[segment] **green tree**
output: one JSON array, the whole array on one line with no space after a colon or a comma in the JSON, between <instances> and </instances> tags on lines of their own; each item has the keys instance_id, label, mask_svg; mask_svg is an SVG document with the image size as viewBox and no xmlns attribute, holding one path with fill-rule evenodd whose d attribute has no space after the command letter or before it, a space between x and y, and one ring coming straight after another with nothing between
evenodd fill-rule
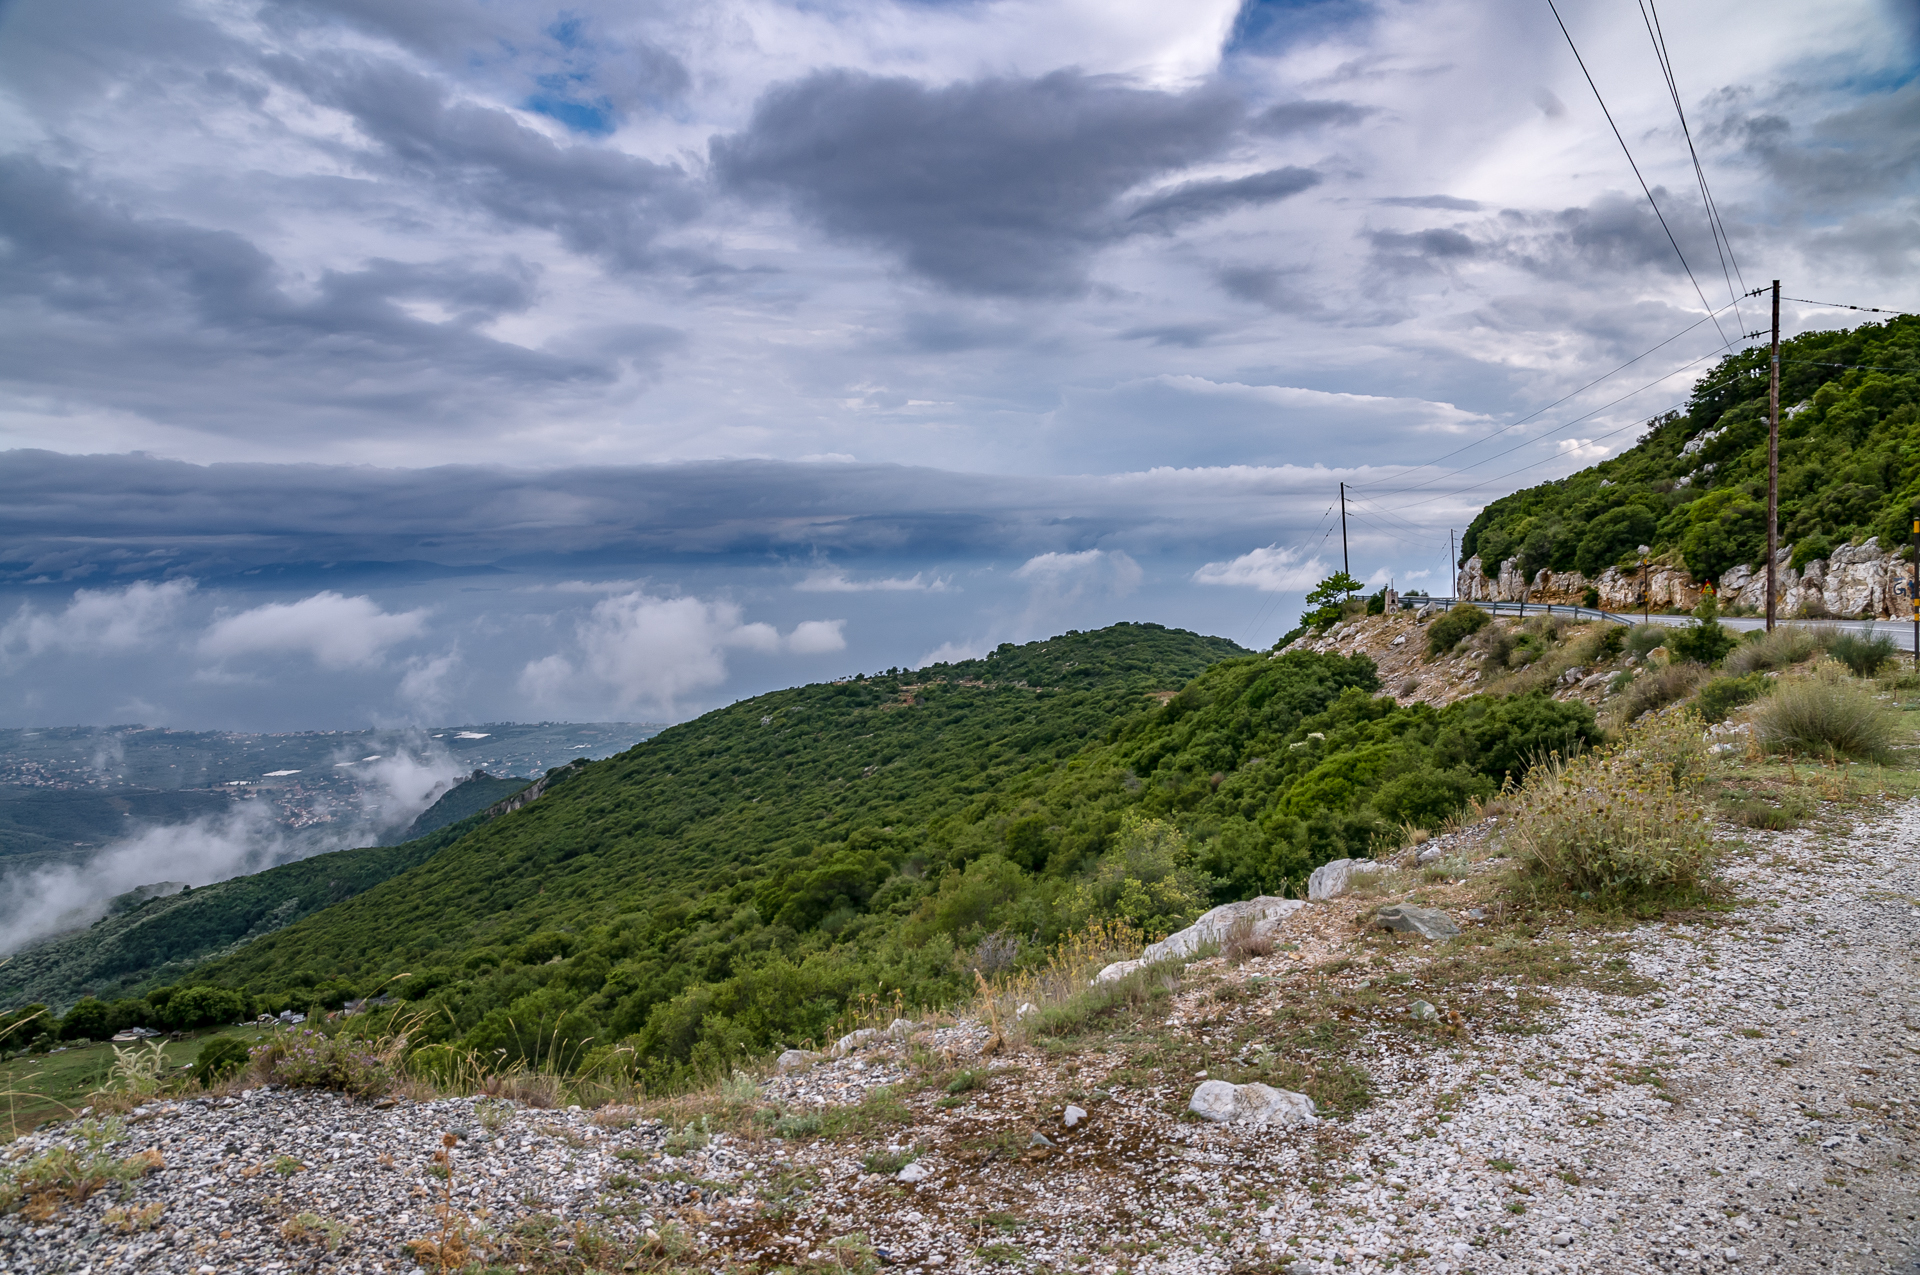
<instances>
[{"instance_id":1,"label":"green tree","mask_svg":"<svg viewBox=\"0 0 1920 1275\"><path fill-rule=\"evenodd\" d=\"M1305 598L1309 610L1302 617L1304 623L1317 627L1327 626L1339 618L1346 599L1364 586L1344 570L1322 579Z\"/></svg>"},{"instance_id":2,"label":"green tree","mask_svg":"<svg viewBox=\"0 0 1920 1275\"><path fill-rule=\"evenodd\" d=\"M92 997L84 997L76 1003L61 1022L60 1036L69 1040L83 1039L99 1041L113 1034L109 1026L110 1018L108 1005Z\"/></svg>"}]
</instances>

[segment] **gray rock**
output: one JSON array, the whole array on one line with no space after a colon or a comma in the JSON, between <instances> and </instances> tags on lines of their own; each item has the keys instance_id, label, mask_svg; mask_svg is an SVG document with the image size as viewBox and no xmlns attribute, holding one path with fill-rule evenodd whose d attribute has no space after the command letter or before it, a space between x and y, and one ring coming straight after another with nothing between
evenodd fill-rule
<instances>
[{"instance_id":1,"label":"gray rock","mask_svg":"<svg viewBox=\"0 0 1920 1275\"><path fill-rule=\"evenodd\" d=\"M1261 896L1251 900L1221 905L1205 913L1190 926L1145 949L1140 960L1146 962L1191 958L1202 945L1222 943L1236 924L1251 923L1253 935L1259 936L1270 932L1289 916L1307 906L1305 901Z\"/></svg>"},{"instance_id":2,"label":"gray rock","mask_svg":"<svg viewBox=\"0 0 1920 1275\"><path fill-rule=\"evenodd\" d=\"M1218 1123L1244 1123L1258 1127L1313 1124L1316 1120L1314 1104L1308 1096L1257 1083L1238 1085L1219 1080L1208 1080L1199 1085L1190 1099L1189 1110L1203 1119Z\"/></svg>"},{"instance_id":3,"label":"gray rock","mask_svg":"<svg viewBox=\"0 0 1920 1275\"><path fill-rule=\"evenodd\" d=\"M915 1021L903 1018L895 1018L886 1030L886 1035L890 1040L903 1041L909 1038L915 1031L919 1030L919 1025Z\"/></svg>"},{"instance_id":4,"label":"gray rock","mask_svg":"<svg viewBox=\"0 0 1920 1275\"><path fill-rule=\"evenodd\" d=\"M1318 901L1335 899L1348 893L1354 884L1353 876L1379 870L1382 865L1370 860L1340 859L1324 864L1310 875L1308 885L1308 900Z\"/></svg>"},{"instance_id":5,"label":"gray rock","mask_svg":"<svg viewBox=\"0 0 1920 1275\"><path fill-rule=\"evenodd\" d=\"M878 1029L866 1028L854 1031L836 1041L830 1052L831 1057L842 1057L865 1046L880 1036Z\"/></svg>"},{"instance_id":6,"label":"gray rock","mask_svg":"<svg viewBox=\"0 0 1920 1275\"><path fill-rule=\"evenodd\" d=\"M1409 904L1394 904L1381 908L1376 917L1378 925L1391 930L1415 933L1429 940L1457 937L1461 932L1458 926L1442 912Z\"/></svg>"},{"instance_id":7,"label":"gray rock","mask_svg":"<svg viewBox=\"0 0 1920 1275\"><path fill-rule=\"evenodd\" d=\"M931 1175L931 1171L923 1164L916 1160L902 1167L895 1175L897 1180L910 1183L922 1181Z\"/></svg>"},{"instance_id":8,"label":"gray rock","mask_svg":"<svg viewBox=\"0 0 1920 1275\"><path fill-rule=\"evenodd\" d=\"M1078 1123L1086 1119L1088 1115L1087 1111L1076 1105L1068 1105L1064 1112L1064 1125L1070 1129L1076 1127Z\"/></svg>"},{"instance_id":9,"label":"gray rock","mask_svg":"<svg viewBox=\"0 0 1920 1275\"><path fill-rule=\"evenodd\" d=\"M1408 1010L1410 1017L1416 1020L1425 1021L1437 1019L1439 1015L1435 1007L1425 1000L1416 1000L1410 1005Z\"/></svg>"},{"instance_id":10,"label":"gray rock","mask_svg":"<svg viewBox=\"0 0 1920 1275\"><path fill-rule=\"evenodd\" d=\"M1056 1145L1043 1134L1036 1131L1031 1133L1028 1144L1028 1148L1043 1147L1051 1147Z\"/></svg>"},{"instance_id":11,"label":"gray rock","mask_svg":"<svg viewBox=\"0 0 1920 1275\"><path fill-rule=\"evenodd\" d=\"M789 1049L780 1054L776 1061L776 1071L781 1074L804 1069L812 1065L823 1057L819 1052L797 1049Z\"/></svg>"},{"instance_id":12,"label":"gray rock","mask_svg":"<svg viewBox=\"0 0 1920 1275\"><path fill-rule=\"evenodd\" d=\"M1102 969L1090 982L1095 985L1124 977L1143 966L1146 962L1139 959L1132 959L1112 963ZM1018 1016L1024 1017L1024 1013Z\"/></svg>"},{"instance_id":13,"label":"gray rock","mask_svg":"<svg viewBox=\"0 0 1920 1275\"><path fill-rule=\"evenodd\" d=\"M1428 864L1436 861L1445 856L1446 846L1435 844L1422 848L1416 856L1416 863L1420 865Z\"/></svg>"}]
</instances>

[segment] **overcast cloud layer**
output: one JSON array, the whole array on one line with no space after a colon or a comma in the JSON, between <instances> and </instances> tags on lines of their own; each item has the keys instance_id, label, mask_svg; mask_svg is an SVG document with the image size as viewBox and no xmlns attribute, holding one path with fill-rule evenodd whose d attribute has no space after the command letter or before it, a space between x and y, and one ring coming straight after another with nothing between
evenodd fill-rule
<instances>
[{"instance_id":1,"label":"overcast cloud layer","mask_svg":"<svg viewBox=\"0 0 1920 1275\"><path fill-rule=\"evenodd\" d=\"M750 690L1136 617L1267 643L1294 621L1302 586L1340 560L1334 484L1357 484L1348 537L1357 576L1439 585L1447 535L1489 497L1610 455L1765 316L1757 303L1702 316L1778 275L1792 297L1920 309L1920 23L1907 0L1671 5L1660 14L1681 97L1736 256L1718 253L1639 7L1616 0L1561 7L1695 274L1684 273L1545 4L1536 0L849 3L569 4L468 0L17 0L0 6L0 447L0 592L0 719L295 728L467 717L686 715ZM1856 321L1847 311L1790 303L1788 331ZM1664 341L1625 374L1579 388Z\"/></svg>"}]
</instances>

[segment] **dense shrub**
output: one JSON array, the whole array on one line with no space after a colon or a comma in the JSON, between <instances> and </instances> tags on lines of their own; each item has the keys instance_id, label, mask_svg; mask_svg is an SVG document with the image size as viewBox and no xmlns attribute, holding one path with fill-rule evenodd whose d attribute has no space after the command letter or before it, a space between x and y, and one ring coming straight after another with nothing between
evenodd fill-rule
<instances>
[{"instance_id":1,"label":"dense shrub","mask_svg":"<svg viewBox=\"0 0 1920 1275\"><path fill-rule=\"evenodd\" d=\"M1696 707L1706 722L1713 723L1723 722L1732 711L1761 697L1769 687L1770 681L1764 673L1751 673L1743 676L1715 678L1702 687L1697 696Z\"/></svg>"},{"instance_id":2,"label":"dense shrub","mask_svg":"<svg viewBox=\"0 0 1920 1275\"><path fill-rule=\"evenodd\" d=\"M1800 625L1779 625L1771 632L1755 629L1725 659L1722 667L1726 673L1736 676L1753 672L1787 668L1806 660L1823 650L1830 636L1823 631Z\"/></svg>"},{"instance_id":3,"label":"dense shrub","mask_svg":"<svg viewBox=\"0 0 1920 1275\"><path fill-rule=\"evenodd\" d=\"M1784 682L1754 713L1756 735L1763 749L1769 753L1795 753L1835 759L1891 761L1893 744L1899 729L1896 716L1871 694L1830 663L1808 678Z\"/></svg>"},{"instance_id":4,"label":"dense shrub","mask_svg":"<svg viewBox=\"0 0 1920 1275\"><path fill-rule=\"evenodd\" d=\"M1698 772L1700 719L1683 713L1635 726L1619 745L1533 769L1514 797L1503 825L1505 847L1519 860L1522 879L1542 893L1568 895L1606 905L1634 905L1697 892L1709 879L1715 857L1707 808L1691 791Z\"/></svg>"},{"instance_id":5,"label":"dense shrub","mask_svg":"<svg viewBox=\"0 0 1920 1275\"><path fill-rule=\"evenodd\" d=\"M1428 626L1428 650L1430 655L1441 655L1452 649L1461 639L1477 632L1491 621L1490 613L1470 603L1462 602L1456 604L1443 615L1436 618Z\"/></svg>"},{"instance_id":6,"label":"dense shrub","mask_svg":"<svg viewBox=\"0 0 1920 1275\"><path fill-rule=\"evenodd\" d=\"M1666 646L1672 631L1668 626L1649 623L1633 625L1625 637L1623 645L1628 654L1641 659L1654 649Z\"/></svg>"},{"instance_id":7,"label":"dense shrub","mask_svg":"<svg viewBox=\"0 0 1920 1275\"><path fill-rule=\"evenodd\" d=\"M90 996L77 1001L61 1021L59 1033L62 1039L72 1040L83 1039L96 1041L106 1039L115 1033L110 1026L111 1017L109 1006Z\"/></svg>"},{"instance_id":8,"label":"dense shrub","mask_svg":"<svg viewBox=\"0 0 1920 1275\"><path fill-rule=\"evenodd\" d=\"M1892 637L1886 634L1876 634L1870 622L1857 631L1842 632L1833 635L1827 645L1828 653L1845 665L1858 677L1871 677L1900 654Z\"/></svg>"},{"instance_id":9,"label":"dense shrub","mask_svg":"<svg viewBox=\"0 0 1920 1275\"><path fill-rule=\"evenodd\" d=\"M1711 595L1706 595L1695 610L1696 623L1672 630L1667 646L1677 658L1710 667L1723 659L1738 643L1738 636L1719 624L1717 600Z\"/></svg>"},{"instance_id":10,"label":"dense shrub","mask_svg":"<svg viewBox=\"0 0 1920 1275\"><path fill-rule=\"evenodd\" d=\"M246 1014L245 995L235 990L206 986L195 986L175 990L160 1010L162 1021L171 1028L181 1030L235 1022Z\"/></svg>"},{"instance_id":11,"label":"dense shrub","mask_svg":"<svg viewBox=\"0 0 1920 1275\"><path fill-rule=\"evenodd\" d=\"M267 1079L284 1085L328 1089L364 1096L383 1092L391 1080L392 1051L405 1046L404 1039L387 1042L385 1049L344 1034L331 1036L314 1029L301 1027L282 1032L250 1051L250 1057Z\"/></svg>"},{"instance_id":12,"label":"dense shrub","mask_svg":"<svg viewBox=\"0 0 1920 1275\"><path fill-rule=\"evenodd\" d=\"M1615 696L1608 706L1609 715L1619 726L1631 723L1646 713L1683 699L1692 694L1710 675L1706 667L1693 663L1676 663L1661 667L1647 668L1637 673Z\"/></svg>"},{"instance_id":13,"label":"dense shrub","mask_svg":"<svg viewBox=\"0 0 1920 1275\"><path fill-rule=\"evenodd\" d=\"M202 1045L193 1067L195 1079L204 1087L208 1087L244 1069L250 1062L250 1051L244 1043L234 1037L221 1035L208 1038Z\"/></svg>"}]
</instances>

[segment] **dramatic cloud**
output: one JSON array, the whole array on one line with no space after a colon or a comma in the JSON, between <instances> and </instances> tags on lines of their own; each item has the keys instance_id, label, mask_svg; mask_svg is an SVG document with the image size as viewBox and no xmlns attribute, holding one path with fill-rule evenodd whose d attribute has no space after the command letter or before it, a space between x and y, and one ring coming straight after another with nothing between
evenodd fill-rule
<instances>
[{"instance_id":1,"label":"dramatic cloud","mask_svg":"<svg viewBox=\"0 0 1920 1275\"><path fill-rule=\"evenodd\" d=\"M1194 582L1201 584L1251 587L1266 592L1285 593L1302 592L1332 572L1333 567L1317 557L1304 557L1297 549L1268 546L1253 550L1229 561L1207 563L1193 574Z\"/></svg>"},{"instance_id":2,"label":"dramatic cloud","mask_svg":"<svg viewBox=\"0 0 1920 1275\"><path fill-rule=\"evenodd\" d=\"M200 649L206 654L223 658L262 653L300 652L311 656L323 669L342 669L377 664L390 646L418 636L424 629L427 612L423 609L394 614L386 613L368 596L349 597L328 590L290 604L271 603L216 620L201 640Z\"/></svg>"},{"instance_id":3,"label":"dramatic cloud","mask_svg":"<svg viewBox=\"0 0 1920 1275\"><path fill-rule=\"evenodd\" d=\"M151 641L171 622L182 602L195 588L192 580L176 580L159 583L138 582L120 590L77 590L64 609L47 614L26 603L0 629L0 657L9 654L32 656L55 650L68 654L124 652Z\"/></svg>"},{"instance_id":4,"label":"dramatic cloud","mask_svg":"<svg viewBox=\"0 0 1920 1275\"><path fill-rule=\"evenodd\" d=\"M843 620L805 620L783 637L772 624L743 621L741 608L734 603L693 598L658 598L634 591L600 601L577 626L578 657L554 654L530 662L521 674L521 690L536 703L576 703L593 687L610 688L622 709L641 704L670 715L684 696L720 685L726 679L728 650L813 656L844 650Z\"/></svg>"},{"instance_id":5,"label":"dramatic cloud","mask_svg":"<svg viewBox=\"0 0 1920 1275\"><path fill-rule=\"evenodd\" d=\"M1185 5L891 4L669 6L452 0L103 0L0 3L0 719L308 725L704 708L775 684L1146 617L1258 643L1289 615L1347 483L1354 575L1443 578L1448 540L1486 501L1619 448L1761 318L1747 301L1712 325L1701 312L1777 275L1797 297L1920 310L1920 22L1884 0L1762 7L1706 0L1661 15L1690 138L1635 12L1596 6L1563 14L1668 224L1660 225L1550 11L1518 0L1193 0ZM1788 301L1788 332L1856 323L1859 312ZM1730 238L1716 245L1694 181L1697 153Z\"/></svg>"},{"instance_id":6,"label":"dramatic cloud","mask_svg":"<svg viewBox=\"0 0 1920 1275\"><path fill-rule=\"evenodd\" d=\"M948 586L947 579L918 572L909 577L881 577L855 580L842 569L823 569L810 574L794 586L797 591L843 593L866 592L911 592L944 591Z\"/></svg>"},{"instance_id":7,"label":"dramatic cloud","mask_svg":"<svg viewBox=\"0 0 1920 1275\"><path fill-rule=\"evenodd\" d=\"M1219 91L1153 92L1065 70L1032 80L993 79L932 90L911 80L834 70L773 89L759 102L747 131L713 141L715 169L732 188L755 197L784 196L830 234L896 251L911 268L958 291L1020 296L1077 292L1083 285L1090 252L1129 232L1115 205L1120 196L1142 182L1213 156L1225 147L1242 117L1240 103ZM1238 190L1188 195L1195 216L1204 205L1271 200L1312 185L1312 174L1290 171L1249 180Z\"/></svg>"}]
</instances>

